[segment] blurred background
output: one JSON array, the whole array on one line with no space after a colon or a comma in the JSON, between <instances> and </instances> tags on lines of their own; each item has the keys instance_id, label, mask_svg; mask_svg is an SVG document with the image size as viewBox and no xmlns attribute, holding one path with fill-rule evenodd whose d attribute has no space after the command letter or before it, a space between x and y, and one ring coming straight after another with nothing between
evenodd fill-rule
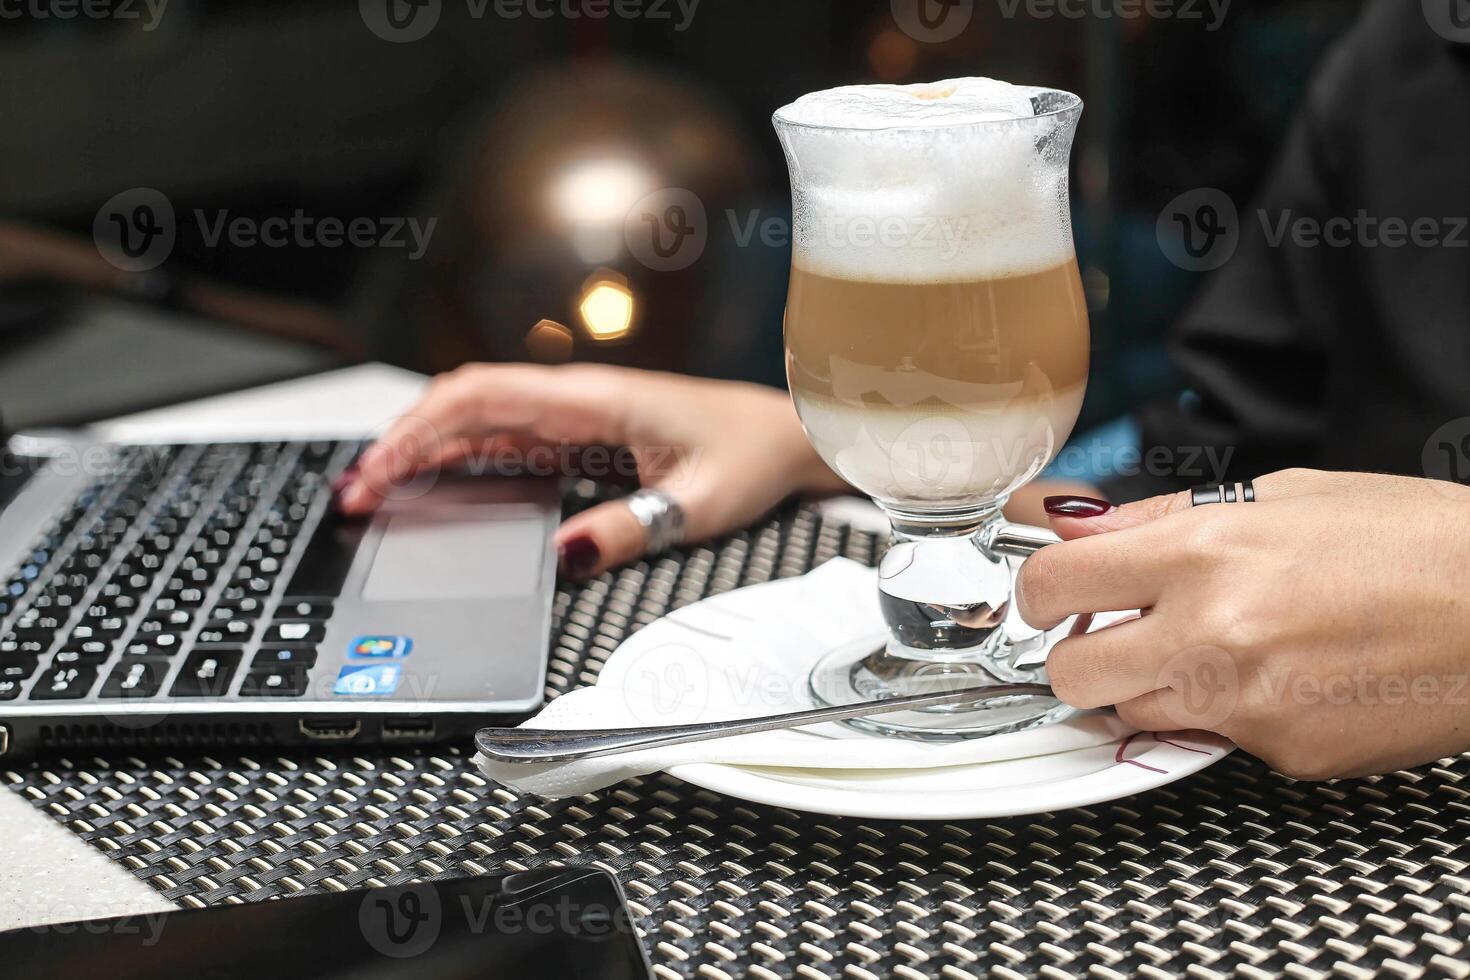
<instances>
[{"instance_id":1,"label":"blurred background","mask_svg":"<svg viewBox=\"0 0 1470 980\"><path fill-rule=\"evenodd\" d=\"M1094 323L1094 373L1079 433L1175 390L1161 336L1201 280L1167 262L1154 235L1159 211L1179 193L1205 186L1244 200L1262 177L1316 60L1361 6L1348 0L1260 0L1193 4L1196 17L1130 18L1092 14L1039 16L1026 0L343 0L98 0L91 13L66 0L23 0L0 9L0 119L9 149L0 159L0 404L11 427L72 423L370 359L435 373L469 360L602 361L782 385L781 322L787 263L788 182L769 114L803 92L839 84L983 75L1074 90L1088 103L1074 157L1074 225ZM636 247L638 204L650 199L683 223L679 248Z\"/></svg>"}]
</instances>

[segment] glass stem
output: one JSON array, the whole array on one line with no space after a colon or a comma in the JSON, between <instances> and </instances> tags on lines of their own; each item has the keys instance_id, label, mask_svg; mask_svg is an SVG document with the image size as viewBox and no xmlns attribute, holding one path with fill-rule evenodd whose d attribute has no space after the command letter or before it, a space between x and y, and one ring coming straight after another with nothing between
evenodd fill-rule
<instances>
[{"instance_id":1,"label":"glass stem","mask_svg":"<svg viewBox=\"0 0 1470 980\"><path fill-rule=\"evenodd\" d=\"M918 516L889 510L894 529L890 547L880 565L880 602L890 633L888 652L893 656L936 664L1001 655L1005 640L1004 626L1012 598L1011 570L1003 555L993 553L985 546L1003 520L997 505L963 514Z\"/></svg>"}]
</instances>

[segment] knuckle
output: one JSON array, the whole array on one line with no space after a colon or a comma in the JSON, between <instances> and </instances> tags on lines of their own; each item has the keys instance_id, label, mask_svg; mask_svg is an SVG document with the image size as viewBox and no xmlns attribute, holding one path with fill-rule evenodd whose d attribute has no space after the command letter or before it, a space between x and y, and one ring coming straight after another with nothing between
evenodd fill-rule
<instances>
[{"instance_id":1,"label":"knuckle","mask_svg":"<svg viewBox=\"0 0 1470 980\"><path fill-rule=\"evenodd\" d=\"M1180 539L1180 546L1185 556L1194 564L1214 564L1233 550L1234 542L1228 523L1216 513L1205 513L1184 531Z\"/></svg>"},{"instance_id":2,"label":"knuckle","mask_svg":"<svg viewBox=\"0 0 1470 980\"><path fill-rule=\"evenodd\" d=\"M482 376L488 365L472 362L464 364L435 376L431 383L431 388L439 390L456 388Z\"/></svg>"},{"instance_id":3,"label":"knuckle","mask_svg":"<svg viewBox=\"0 0 1470 980\"><path fill-rule=\"evenodd\" d=\"M1017 577L1016 593L1024 614L1044 618L1057 615L1061 592L1061 564L1051 546L1035 553L1023 563Z\"/></svg>"},{"instance_id":4,"label":"knuckle","mask_svg":"<svg viewBox=\"0 0 1470 980\"><path fill-rule=\"evenodd\" d=\"M1263 483L1266 489L1272 492L1272 496L1287 495L1331 486L1341 481L1341 475L1304 467L1292 467L1269 474L1258 481L1258 485Z\"/></svg>"},{"instance_id":5,"label":"knuckle","mask_svg":"<svg viewBox=\"0 0 1470 980\"><path fill-rule=\"evenodd\" d=\"M1157 724L1154 714L1143 705L1152 699L1140 698L1117 705L1115 709L1120 719L1128 725L1141 730L1148 730L1154 728Z\"/></svg>"},{"instance_id":6,"label":"knuckle","mask_svg":"<svg viewBox=\"0 0 1470 980\"><path fill-rule=\"evenodd\" d=\"M1074 707L1088 709L1102 707L1107 703L1097 695L1105 670L1098 660L1075 648L1069 638L1057 644L1047 658L1047 677L1059 699Z\"/></svg>"},{"instance_id":7,"label":"knuckle","mask_svg":"<svg viewBox=\"0 0 1470 980\"><path fill-rule=\"evenodd\" d=\"M1204 603L1198 611L1198 621L1203 628L1203 634L1207 642L1235 656L1259 649L1269 638L1269 625L1252 604L1240 601L1229 601L1218 597Z\"/></svg>"}]
</instances>

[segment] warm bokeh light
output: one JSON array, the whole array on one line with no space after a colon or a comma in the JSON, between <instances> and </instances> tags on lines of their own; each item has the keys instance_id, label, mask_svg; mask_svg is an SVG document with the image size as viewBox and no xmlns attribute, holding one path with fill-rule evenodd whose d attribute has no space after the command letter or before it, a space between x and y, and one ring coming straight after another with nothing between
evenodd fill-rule
<instances>
[{"instance_id":1,"label":"warm bokeh light","mask_svg":"<svg viewBox=\"0 0 1470 980\"><path fill-rule=\"evenodd\" d=\"M525 343L528 353L533 360L542 363L563 363L571 359L575 340L572 331L566 326L551 319L543 319L529 330Z\"/></svg>"},{"instance_id":2,"label":"warm bokeh light","mask_svg":"<svg viewBox=\"0 0 1470 980\"><path fill-rule=\"evenodd\" d=\"M561 169L552 180L549 187L550 206L555 217L571 230L573 245L581 259L589 263L610 262L621 252L624 219L637 202L656 188L655 176L645 167L627 156L609 155L574 162Z\"/></svg>"},{"instance_id":3,"label":"warm bokeh light","mask_svg":"<svg viewBox=\"0 0 1470 980\"><path fill-rule=\"evenodd\" d=\"M874 35L867 48L867 59L874 75L880 81L895 82L909 77L914 70L919 56L918 46L915 40L892 26L883 29Z\"/></svg>"},{"instance_id":4,"label":"warm bokeh light","mask_svg":"<svg viewBox=\"0 0 1470 980\"><path fill-rule=\"evenodd\" d=\"M592 277L585 285L579 309L588 334L594 341L607 342L622 339L632 332L635 307L633 294L625 279L612 273L600 272Z\"/></svg>"}]
</instances>

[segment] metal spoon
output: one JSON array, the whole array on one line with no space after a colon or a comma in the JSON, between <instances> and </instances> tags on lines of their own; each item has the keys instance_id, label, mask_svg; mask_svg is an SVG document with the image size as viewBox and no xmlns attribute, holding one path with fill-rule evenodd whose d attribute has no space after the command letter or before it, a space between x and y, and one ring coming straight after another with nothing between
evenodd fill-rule
<instances>
[{"instance_id":1,"label":"metal spoon","mask_svg":"<svg viewBox=\"0 0 1470 980\"><path fill-rule=\"evenodd\" d=\"M553 763L601 757L629 752L883 714L901 710L952 704L977 703L1003 698L1027 696L1054 696L1050 686L1020 683L991 685L937 693L905 696L731 721L647 728L584 730L551 730L516 728L484 728L475 735L478 752L495 761L510 763Z\"/></svg>"}]
</instances>

